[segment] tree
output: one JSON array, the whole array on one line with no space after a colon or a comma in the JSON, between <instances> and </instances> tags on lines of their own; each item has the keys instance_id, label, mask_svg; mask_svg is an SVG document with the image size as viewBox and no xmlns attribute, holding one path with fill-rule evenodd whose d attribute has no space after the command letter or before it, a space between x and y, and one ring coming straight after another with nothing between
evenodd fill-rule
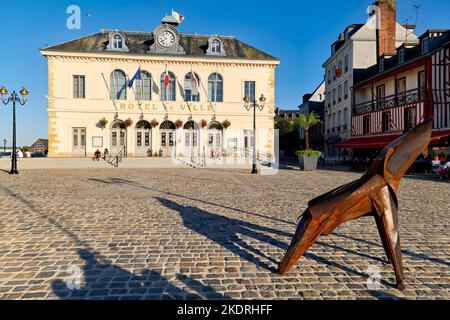
<instances>
[{"instance_id":1,"label":"tree","mask_svg":"<svg viewBox=\"0 0 450 320\"><path fill-rule=\"evenodd\" d=\"M279 131L279 135L282 136L283 136L295 130L295 127L293 121L285 119L281 119L281 120L276 121L275 125L275 129L278 129Z\"/></svg>"},{"instance_id":2,"label":"tree","mask_svg":"<svg viewBox=\"0 0 450 320\"><path fill-rule=\"evenodd\" d=\"M298 126L304 129L305 133L305 146L308 151L309 147L309 129L314 126L322 122L319 115L317 115L314 111L310 113L309 113L308 117L304 114L303 113L299 113L296 122L297 126Z\"/></svg>"}]
</instances>

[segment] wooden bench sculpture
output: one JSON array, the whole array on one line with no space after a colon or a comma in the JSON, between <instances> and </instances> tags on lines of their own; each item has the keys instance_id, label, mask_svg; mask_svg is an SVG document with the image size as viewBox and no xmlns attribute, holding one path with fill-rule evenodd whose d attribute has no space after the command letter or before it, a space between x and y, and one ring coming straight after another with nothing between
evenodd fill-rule
<instances>
[{"instance_id":1,"label":"wooden bench sculpture","mask_svg":"<svg viewBox=\"0 0 450 320\"><path fill-rule=\"evenodd\" d=\"M377 155L365 175L358 180L331 191L309 202L308 207L302 216L289 248L278 268L280 274L285 274L295 265L298 260L321 235L328 235L341 224L364 216L374 216L386 255L394 268L398 289L404 290L404 280L397 212L398 208L397 194L401 180L415 160L428 146L431 138L432 122L426 121L411 130L389 145Z\"/></svg>"}]
</instances>

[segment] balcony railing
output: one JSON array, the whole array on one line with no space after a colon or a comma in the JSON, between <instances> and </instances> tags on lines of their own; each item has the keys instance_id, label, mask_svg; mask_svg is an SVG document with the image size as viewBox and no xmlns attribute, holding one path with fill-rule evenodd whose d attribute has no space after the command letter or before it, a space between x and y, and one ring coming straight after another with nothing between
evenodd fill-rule
<instances>
[{"instance_id":1,"label":"balcony railing","mask_svg":"<svg viewBox=\"0 0 450 320\"><path fill-rule=\"evenodd\" d=\"M416 88L400 93L384 97L380 99L376 99L354 105L354 110L353 114L357 115L374 111L396 107L409 104L414 103L422 102L426 100L426 93L425 89Z\"/></svg>"}]
</instances>

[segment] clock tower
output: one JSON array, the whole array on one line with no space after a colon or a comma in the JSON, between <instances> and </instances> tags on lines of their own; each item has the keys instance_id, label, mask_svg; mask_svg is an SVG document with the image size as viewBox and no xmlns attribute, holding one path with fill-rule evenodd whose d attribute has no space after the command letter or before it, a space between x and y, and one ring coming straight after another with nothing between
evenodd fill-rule
<instances>
[{"instance_id":1,"label":"clock tower","mask_svg":"<svg viewBox=\"0 0 450 320\"><path fill-rule=\"evenodd\" d=\"M179 23L173 16L167 16L163 18L161 25L160 25L155 29L153 33L154 37L154 43L149 47L149 52L153 53L166 54L186 54L183 48L180 44L180 34L176 28Z\"/></svg>"}]
</instances>

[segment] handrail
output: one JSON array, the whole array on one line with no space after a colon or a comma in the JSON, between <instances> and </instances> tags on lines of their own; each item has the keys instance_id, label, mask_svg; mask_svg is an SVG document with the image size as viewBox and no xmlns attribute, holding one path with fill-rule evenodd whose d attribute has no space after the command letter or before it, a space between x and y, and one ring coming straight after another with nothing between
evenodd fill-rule
<instances>
[{"instance_id":1,"label":"handrail","mask_svg":"<svg viewBox=\"0 0 450 320\"><path fill-rule=\"evenodd\" d=\"M119 167L119 163L122 163L123 158L127 156L126 147L125 145L118 153L117 155L113 156L109 156L107 160L107 163L115 167Z\"/></svg>"},{"instance_id":2,"label":"handrail","mask_svg":"<svg viewBox=\"0 0 450 320\"><path fill-rule=\"evenodd\" d=\"M387 109L404 105L412 103L422 102L426 100L426 92L425 88L415 88L399 93L383 97L384 98L376 98L376 97L372 100L359 103L354 105L354 114L356 115L384 109Z\"/></svg>"}]
</instances>

